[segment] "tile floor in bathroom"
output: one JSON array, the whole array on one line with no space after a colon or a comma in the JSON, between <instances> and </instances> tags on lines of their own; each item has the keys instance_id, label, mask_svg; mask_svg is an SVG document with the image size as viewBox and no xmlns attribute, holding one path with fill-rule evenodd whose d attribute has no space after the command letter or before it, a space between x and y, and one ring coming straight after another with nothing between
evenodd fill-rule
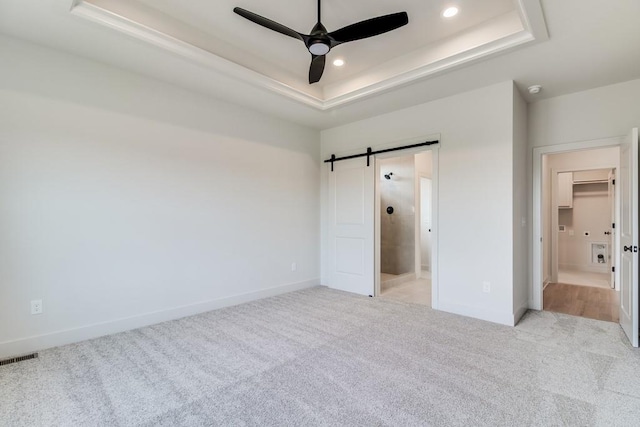
<instances>
[{"instance_id":1,"label":"tile floor in bathroom","mask_svg":"<svg viewBox=\"0 0 640 427\"><path fill-rule=\"evenodd\" d=\"M399 276L383 273L381 273L381 292L380 297L382 298L431 306L431 282L429 272L423 272L420 279L411 278L405 281L400 280L400 283L398 283Z\"/></svg>"}]
</instances>

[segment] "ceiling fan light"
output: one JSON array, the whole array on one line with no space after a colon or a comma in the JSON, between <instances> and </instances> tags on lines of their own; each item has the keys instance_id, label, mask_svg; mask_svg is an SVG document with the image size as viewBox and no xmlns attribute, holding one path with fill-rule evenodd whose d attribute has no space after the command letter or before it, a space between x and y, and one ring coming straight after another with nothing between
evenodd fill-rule
<instances>
[{"instance_id":1,"label":"ceiling fan light","mask_svg":"<svg viewBox=\"0 0 640 427\"><path fill-rule=\"evenodd\" d=\"M326 55L330 50L330 46L321 41L315 41L317 42L312 42L308 49L313 55L321 56L322 55Z\"/></svg>"}]
</instances>

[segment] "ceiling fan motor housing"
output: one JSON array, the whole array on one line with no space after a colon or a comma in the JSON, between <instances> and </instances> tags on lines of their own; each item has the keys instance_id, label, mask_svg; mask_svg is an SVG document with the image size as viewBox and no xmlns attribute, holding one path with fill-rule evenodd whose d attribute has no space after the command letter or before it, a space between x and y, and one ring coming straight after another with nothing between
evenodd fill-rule
<instances>
[{"instance_id":1,"label":"ceiling fan motor housing","mask_svg":"<svg viewBox=\"0 0 640 427\"><path fill-rule=\"evenodd\" d=\"M311 53L318 56L327 54L331 49L329 40L319 39L313 39L313 38L309 40L308 50Z\"/></svg>"},{"instance_id":2,"label":"ceiling fan motor housing","mask_svg":"<svg viewBox=\"0 0 640 427\"><path fill-rule=\"evenodd\" d=\"M312 29L310 33L306 44L307 44L308 51L314 55L325 55L330 51L331 47L331 41L327 35L327 30L321 22L318 22Z\"/></svg>"},{"instance_id":3,"label":"ceiling fan motor housing","mask_svg":"<svg viewBox=\"0 0 640 427\"><path fill-rule=\"evenodd\" d=\"M330 33L326 29L321 22L321 0L318 0L318 21L308 36L274 21L238 7L233 8L235 13L259 25L287 36L303 41L312 56L311 65L309 71L309 83L313 84L319 81L323 73L326 60L325 56L334 47L346 42L354 41L378 35L398 28L408 23L408 14L404 12L381 16L352 24Z\"/></svg>"}]
</instances>

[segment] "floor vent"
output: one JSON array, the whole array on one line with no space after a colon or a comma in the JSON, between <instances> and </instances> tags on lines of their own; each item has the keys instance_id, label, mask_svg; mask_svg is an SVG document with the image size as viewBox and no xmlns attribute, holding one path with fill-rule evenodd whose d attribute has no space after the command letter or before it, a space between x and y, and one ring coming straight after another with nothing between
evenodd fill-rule
<instances>
[{"instance_id":1,"label":"floor vent","mask_svg":"<svg viewBox=\"0 0 640 427\"><path fill-rule=\"evenodd\" d=\"M25 356L16 357L4 360L0 360L0 366L16 363L27 360L38 358L38 353L31 353L33 354L23 355Z\"/></svg>"}]
</instances>

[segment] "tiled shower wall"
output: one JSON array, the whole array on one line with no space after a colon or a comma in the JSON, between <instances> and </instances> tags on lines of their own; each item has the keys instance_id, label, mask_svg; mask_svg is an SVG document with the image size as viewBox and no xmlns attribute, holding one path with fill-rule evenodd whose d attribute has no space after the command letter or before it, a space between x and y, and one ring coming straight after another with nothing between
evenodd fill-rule
<instances>
[{"instance_id":1,"label":"tiled shower wall","mask_svg":"<svg viewBox=\"0 0 640 427\"><path fill-rule=\"evenodd\" d=\"M414 156L409 156L380 160L380 171L379 180L381 205L381 273L396 274L414 273L415 251L415 214L414 210L415 190L414 171L415 167ZM386 209L390 206L394 208L393 214L388 214ZM385 179L383 175L392 173L390 180Z\"/></svg>"}]
</instances>

